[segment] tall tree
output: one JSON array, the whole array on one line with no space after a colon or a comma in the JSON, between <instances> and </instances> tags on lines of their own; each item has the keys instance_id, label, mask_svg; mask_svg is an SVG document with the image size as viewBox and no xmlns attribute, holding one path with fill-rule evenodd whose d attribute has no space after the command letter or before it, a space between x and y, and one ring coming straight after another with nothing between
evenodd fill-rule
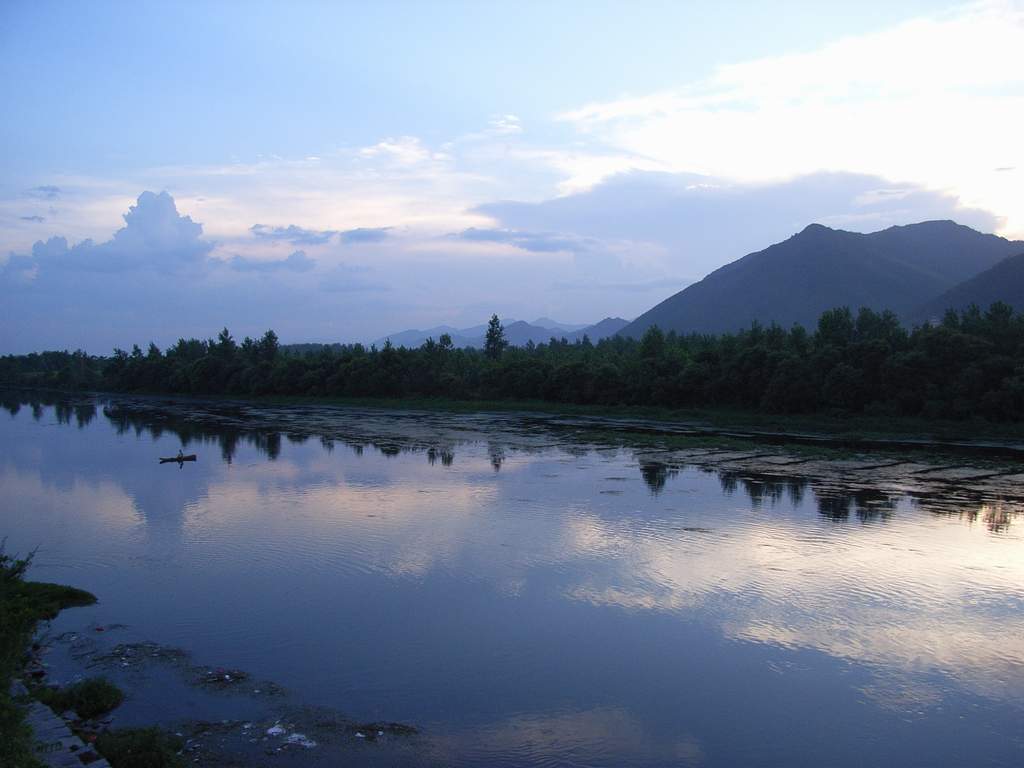
<instances>
[{"instance_id":1,"label":"tall tree","mask_svg":"<svg viewBox=\"0 0 1024 768\"><path fill-rule=\"evenodd\" d=\"M504 329L497 315L493 314L488 324L485 342L485 354L492 359L499 359L504 349L508 346L508 342L505 336Z\"/></svg>"},{"instance_id":2,"label":"tall tree","mask_svg":"<svg viewBox=\"0 0 1024 768\"><path fill-rule=\"evenodd\" d=\"M276 333L272 330L268 330L259 341L255 344L257 355L260 358L272 362L276 359L279 349L279 341Z\"/></svg>"}]
</instances>

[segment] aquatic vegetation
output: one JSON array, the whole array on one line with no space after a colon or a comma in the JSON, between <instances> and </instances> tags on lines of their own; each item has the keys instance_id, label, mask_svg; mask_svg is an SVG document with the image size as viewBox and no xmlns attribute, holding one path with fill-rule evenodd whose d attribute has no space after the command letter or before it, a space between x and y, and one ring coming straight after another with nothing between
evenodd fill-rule
<instances>
[{"instance_id":1,"label":"aquatic vegetation","mask_svg":"<svg viewBox=\"0 0 1024 768\"><path fill-rule=\"evenodd\" d=\"M90 678L59 689L42 687L36 690L35 695L57 713L73 710L80 718L89 719L110 712L123 702L124 694L118 687L104 678Z\"/></svg>"},{"instance_id":2,"label":"aquatic vegetation","mask_svg":"<svg viewBox=\"0 0 1024 768\"><path fill-rule=\"evenodd\" d=\"M32 554L22 559L5 554L3 540L0 540L0 766L33 766L37 764L31 753L31 733L24 721L24 711L10 695L11 681L21 667L37 623L55 617L62 608L93 604L97 599L88 592L60 585L25 581L24 577L32 561Z\"/></svg>"},{"instance_id":3,"label":"aquatic vegetation","mask_svg":"<svg viewBox=\"0 0 1024 768\"><path fill-rule=\"evenodd\" d=\"M64 585L41 582L22 582L19 586L18 595L33 612L37 621L54 619L61 610L72 607L80 607L94 604L96 600L95 596L84 590Z\"/></svg>"},{"instance_id":4,"label":"aquatic vegetation","mask_svg":"<svg viewBox=\"0 0 1024 768\"><path fill-rule=\"evenodd\" d=\"M118 729L102 733L96 739L95 746L98 752L115 768L179 768L185 764L178 754L184 746L181 739L158 728Z\"/></svg>"}]
</instances>

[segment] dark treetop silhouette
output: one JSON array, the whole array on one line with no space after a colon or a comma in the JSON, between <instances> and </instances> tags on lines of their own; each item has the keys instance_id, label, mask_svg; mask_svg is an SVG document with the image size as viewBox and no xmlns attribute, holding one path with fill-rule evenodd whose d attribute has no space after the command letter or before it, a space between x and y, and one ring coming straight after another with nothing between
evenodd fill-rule
<instances>
[{"instance_id":1,"label":"dark treetop silhouette","mask_svg":"<svg viewBox=\"0 0 1024 768\"><path fill-rule=\"evenodd\" d=\"M839 308L822 313L815 331L755 324L734 334L682 335L652 327L639 339L613 337L593 345L587 337L574 343L553 339L548 344L504 347L499 323L486 350L453 348L449 339L429 340L417 348L338 345L300 354L283 352L273 331L238 344L225 328L215 340L182 339L162 353L154 344L104 358L77 351L0 357L0 383L23 386L245 396L294 395L326 397L447 398L474 400L534 400L580 404L728 408L788 413L834 412L1019 421L1024 417L1024 316L998 302L984 312L973 306L962 312L948 311L940 323L905 329L893 312Z\"/></svg>"}]
</instances>

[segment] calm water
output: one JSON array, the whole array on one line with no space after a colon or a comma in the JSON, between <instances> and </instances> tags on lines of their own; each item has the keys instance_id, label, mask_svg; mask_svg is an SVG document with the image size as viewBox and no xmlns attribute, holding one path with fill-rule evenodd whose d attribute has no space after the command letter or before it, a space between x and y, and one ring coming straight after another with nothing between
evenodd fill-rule
<instances>
[{"instance_id":1,"label":"calm water","mask_svg":"<svg viewBox=\"0 0 1024 768\"><path fill-rule=\"evenodd\" d=\"M0 529L10 552L39 547L34 578L72 583L100 595L99 606L65 613L58 623L63 630L120 622L138 636L189 650L199 662L235 666L284 685L296 699L363 718L416 723L424 737L409 761L449 765L966 766L1024 765L1024 520L1002 499L943 497L932 506L908 495L862 488L842 502L796 477L759 478L657 461L657 440L596 442L585 424L511 416L451 416L336 409L239 409L157 401L83 400L47 404L10 396L0 419ZM155 461L176 453L183 440L200 461L180 468Z\"/></svg>"}]
</instances>

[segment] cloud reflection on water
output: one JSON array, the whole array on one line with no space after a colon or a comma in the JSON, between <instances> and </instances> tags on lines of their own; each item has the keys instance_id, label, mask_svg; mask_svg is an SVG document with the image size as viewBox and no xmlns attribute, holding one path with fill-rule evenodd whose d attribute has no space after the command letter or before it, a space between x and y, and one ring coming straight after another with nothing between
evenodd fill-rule
<instances>
[{"instance_id":1,"label":"cloud reflection on water","mask_svg":"<svg viewBox=\"0 0 1024 768\"><path fill-rule=\"evenodd\" d=\"M288 611L314 610L321 593L341 596L351 582L375 597L407 589L410 599L482 600L496 611L534 621L549 603L562 613L588 608L591 621L610 612L665 617L678 627L703 626L723 641L773 649L772 663L785 675L797 652L808 651L860 668L866 675L851 683L867 701L905 714L941 706L963 691L1011 706L1024 687L1024 563L1020 532L1011 524L1020 507L963 487L946 497L852 484L693 466L693 462L651 459L649 447L597 445L533 427L517 432L511 421L451 418L432 421L364 414L318 437L315 428L241 429L231 410L187 422L155 405L138 411L108 405L98 421L83 404L55 409L37 404L29 413L37 423L110 430L103 461L70 450L67 439L15 446L0 467L0 487L55 523L64 519L81 547L129 548L139 539L198 583L212 575L265 589L264 602L282 614L261 619L249 638L271 645L288 626ZM524 749L587 761L595 755L644 754L649 762L668 761L674 746L650 735L631 707L538 708L493 718L438 740L438 749ZM153 451L177 443L206 447L204 460L187 471L151 466ZM415 663L440 653L424 638L403 638L405 687L416 679ZM698 761L703 753L696 739L680 736L678 761ZM75 560L75 542L57 537L51 546L67 563ZM286 574L311 594L297 594L271 583L275 574ZM191 631L205 631L202 612L184 609ZM436 620L462 619L458 606L440 606ZM334 609L343 623L354 606L349 597ZM248 608L239 605L235 623L248 629ZM237 643L236 628L223 639Z\"/></svg>"}]
</instances>

